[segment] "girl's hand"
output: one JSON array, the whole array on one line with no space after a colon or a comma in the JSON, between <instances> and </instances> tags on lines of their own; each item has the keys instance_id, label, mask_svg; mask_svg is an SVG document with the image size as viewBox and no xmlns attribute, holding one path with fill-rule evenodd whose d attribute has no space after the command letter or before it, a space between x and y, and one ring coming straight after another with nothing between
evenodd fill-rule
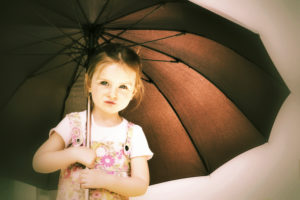
<instances>
[{"instance_id":1,"label":"girl's hand","mask_svg":"<svg viewBox=\"0 0 300 200\"><path fill-rule=\"evenodd\" d=\"M94 168L95 162L97 156L95 151L86 147L71 147L70 150L71 150L73 155L75 158L76 162L80 163L84 165L89 168Z\"/></svg>"},{"instance_id":2,"label":"girl's hand","mask_svg":"<svg viewBox=\"0 0 300 200\"><path fill-rule=\"evenodd\" d=\"M85 169L80 172L80 182L81 188L103 188L103 185L107 177L107 175L103 170L99 169Z\"/></svg>"}]
</instances>

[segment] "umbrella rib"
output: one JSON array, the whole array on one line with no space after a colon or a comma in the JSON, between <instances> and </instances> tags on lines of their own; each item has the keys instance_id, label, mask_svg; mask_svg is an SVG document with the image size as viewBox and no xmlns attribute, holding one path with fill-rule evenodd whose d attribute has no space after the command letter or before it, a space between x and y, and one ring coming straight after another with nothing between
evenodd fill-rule
<instances>
[{"instance_id":1,"label":"umbrella rib","mask_svg":"<svg viewBox=\"0 0 300 200\"><path fill-rule=\"evenodd\" d=\"M83 67L78 73L78 70L81 64L80 64L83 58L84 54L81 54L80 59L81 60L77 63L76 70L75 68L74 72L72 76L72 79L66 91L66 95L63 102L64 102L63 105L62 109L61 118L65 117L63 116L65 109L66 104L65 103L68 97L69 97L70 91L71 90L73 85L79 77L83 69Z\"/></svg>"},{"instance_id":2,"label":"umbrella rib","mask_svg":"<svg viewBox=\"0 0 300 200\"><path fill-rule=\"evenodd\" d=\"M84 35L84 31L81 23L80 22L79 17L78 19L75 3L74 5L73 1L70 0L72 5L74 6L72 6L73 8L74 14L76 18L76 20L80 29L82 34ZM87 40L85 36L84 39L87 44ZM79 4L78 1L77 3ZM81 11L82 13L82 10Z\"/></svg>"},{"instance_id":3,"label":"umbrella rib","mask_svg":"<svg viewBox=\"0 0 300 200\"><path fill-rule=\"evenodd\" d=\"M138 24L142 21L147 17L152 14L160 8L163 4L161 3L159 4L152 10L145 15L140 19L138 20L134 23L130 25L126 28L116 35L116 36L120 36L121 35L128 30ZM110 38L108 42L109 42L115 38L113 37L111 38Z\"/></svg>"},{"instance_id":4,"label":"umbrella rib","mask_svg":"<svg viewBox=\"0 0 300 200\"><path fill-rule=\"evenodd\" d=\"M145 81L152 84L154 82L150 80L142 77L141 79L144 81ZM144 74L144 73L143 72L143 74ZM145 74L145 76L146 76L146 75Z\"/></svg>"},{"instance_id":5,"label":"umbrella rib","mask_svg":"<svg viewBox=\"0 0 300 200\"><path fill-rule=\"evenodd\" d=\"M147 61L160 62L165 62L174 63L178 63L178 61L176 60L161 60L149 59L141 58L141 60Z\"/></svg>"},{"instance_id":6,"label":"umbrella rib","mask_svg":"<svg viewBox=\"0 0 300 200\"><path fill-rule=\"evenodd\" d=\"M180 36L186 34L183 32L181 32L173 35L160 38L153 40L151 40L144 42L138 44L141 45L149 43L157 42L158 41L167 39ZM137 46L134 44L132 45L127 46L129 47Z\"/></svg>"},{"instance_id":7,"label":"umbrella rib","mask_svg":"<svg viewBox=\"0 0 300 200\"><path fill-rule=\"evenodd\" d=\"M37 3L41 6L47 9L52 11L53 12L69 20L75 22L73 19L63 14L62 13L57 11L58 10L50 9L50 7L44 5L40 2L35 2Z\"/></svg>"},{"instance_id":8,"label":"umbrella rib","mask_svg":"<svg viewBox=\"0 0 300 200\"><path fill-rule=\"evenodd\" d=\"M50 69L39 72L34 73L29 76L28 77L28 78L32 78L42 74L47 73L47 72L52 71L59 68L63 67L68 64L72 62L76 61L77 58L82 57L80 56L82 55L78 56L69 60L66 62L59 65L55 66Z\"/></svg>"},{"instance_id":9,"label":"umbrella rib","mask_svg":"<svg viewBox=\"0 0 300 200\"><path fill-rule=\"evenodd\" d=\"M114 35L110 33L104 32L106 33L102 33L110 36L115 36L116 38L124 41L129 42L135 45L136 46L142 46L146 48L162 54L174 59L175 61L184 63L186 65L193 69L192 67L185 63L181 60L173 56L159 50L148 46L142 44L137 42L135 42L131 40L118 36Z\"/></svg>"},{"instance_id":10,"label":"umbrella rib","mask_svg":"<svg viewBox=\"0 0 300 200\"><path fill-rule=\"evenodd\" d=\"M55 56L53 56L43 63L42 65L44 65L54 58L59 55L61 55L62 52L69 48L69 46L73 45L71 44L62 49L58 52L56 54L52 54ZM38 68L35 68L37 69L33 71L32 74L36 73L40 68L39 66Z\"/></svg>"},{"instance_id":11,"label":"umbrella rib","mask_svg":"<svg viewBox=\"0 0 300 200\"><path fill-rule=\"evenodd\" d=\"M85 13L81 4L79 1L80 0L76 0L77 3L79 8L80 8L80 10L85 19L87 24L90 24L87 16L86 17L86 13Z\"/></svg>"},{"instance_id":12,"label":"umbrella rib","mask_svg":"<svg viewBox=\"0 0 300 200\"><path fill-rule=\"evenodd\" d=\"M67 34L57 26L49 21L44 17L43 16L36 13L39 17L51 26L53 26L55 28L64 35L68 38L74 42L72 43L75 43L79 45L83 48L85 48L85 46L73 38Z\"/></svg>"},{"instance_id":13,"label":"umbrella rib","mask_svg":"<svg viewBox=\"0 0 300 200\"><path fill-rule=\"evenodd\" d=\"M72 7L72 9L74 13L74 15L76 19L76 21L79 27L80 27L81 33L83 33L83 30L79 19L77 13L75 4L72 3L75 1L68 0L71 1Z\"/></svg>"},{"instance_id":14,"label":"umbrella rib","mask_svg":"<svg viewBox=\"0 0 300 200\"><path fill-rule=\"evenodd\" d=\"M25 56L32 56L47 55L57 55L57 53L19 53L15 52L17 53L9 53L5 55L10 55ZM81 52L74 52L76 51L72 52L60 53L60 55L69 55L74 54L78 54Z\"/></svg>"},{"instance_id":15,"label":"umbrella rib","mask_svg":"<svg viewBox=\"0 0 300 200\"><path fill-rule=\"evenodd\" d=\"M115 35L105 31L105 32L102 33L105 34L113 38L114 37L120 39L125 40L134 44L126 46L131 47L139 45L143 46L144 44L151 43L167 39L180 36L183 35L187 34L184 32L177 33L173 35L168 36L156 39L143 42L139 43L133 41L119 36L120 35Z\"/></svg>"},{"instance_id":16,"label":"umbrella rib","mask_svg":"<svg viewBox=\"0 0 300 200\"><path fill-rule=\"evenodd\" d=\"M104 5L96 18L96 19L93 24L94 26L100 18L104 12L104 11L106 8L109 2L109 0L106 0L105 4Z\"/></svg>"},{"instance_id":17,"label":"umbrella rib","mask_svg":"<svg viewBox=\"0 0 300 200\"><path fill-rule=\"evenodd\" d=\"M106 38L101 34L99 36L106 42L108 43L108 39Z\"/></svg>"},{"instance_id":18,"label":"umbrella rib","mask_svg":"<svg viewBox=\"0 0 300 200\"><path fill-rule=\"evenodd\" d=\"M57 54L58 55L66 49L69 47L67 45L67 47L63 49L55 55L45 61L45 62L40 65L29 75L28 75L25 77L24 78L13 91L11 95L9 96L8 101L1 106L0 110L2 111L8 103L10 100L16 93L23 84L30 76L38 71L39 68L40 70L40 66L42 66L46 64L51 60L56 57Z\"/></svg>"},{"instance_id":19,"label":"umbrella rib","mask_svg":"<svg viewBox=\"0 0 300 200\"><path fill-rule=\"evenodd\" d=\"M32 46L39 44L43 42L48 42L46 43L54 44L64 47L67 45L65 44L64 44L54 41L51 40L55 40L60 39L66 36L64 35L51 38L42 38L38 36L31 33L25 32L23 33L26 34L26 35L40 39L40 41L35 42L28 44L27 44L23 46L16 47L12 49L8 50L9 51L13 51L17 49L20 49ZM76 35L80 33L81 32L79 32L70 34L71 35Z\"/></svg>"},{"instance_id":20,"label":"umbrella rib","mask_svg":"<svg viewBox=\"0 0 300 200\"><path fill-rule=\"evenodd\" d=\"M154 4L143 7L136 10L134 10L128 13L125 13L125 14L121 16L117 16L116 18L109 20L103 23L104 24L108 24L121 18L129 15L133 13L135 13L148 8L153 7L159 4L160 5L166 4L166 2L156 2L158 3L154 3Z\"/></svg>"},{"instance_id":21,"label":"umbrella rib","mask_svg":"<svg viewBox=\"0 0 300 200\"><path fill-rule=\"evenodd\" d=\"M143 73L149 80L146 82L152 83L157 89L164 98L168 103L171 108L177 117L177 119L178 119L190 140L199 157L202 162L207 173L209 172L207 163L206 163L204 158L198 148L190 134L176 110L172 104L169 100L160 89L156 83L151 79L149 75L145 74L147 73L143 71Z\"/></svg>"}]
</instances>

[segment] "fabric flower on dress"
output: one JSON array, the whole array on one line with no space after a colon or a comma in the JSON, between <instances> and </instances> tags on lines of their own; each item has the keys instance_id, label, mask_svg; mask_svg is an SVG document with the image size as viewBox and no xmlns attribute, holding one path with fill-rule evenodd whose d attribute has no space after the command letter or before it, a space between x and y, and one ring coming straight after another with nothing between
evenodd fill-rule
<instances>
[{"instance_id":1,"label":"fabric flower on dress","mask_svg":"<svg viewBox=\"0 0 300 200\"><path fill-rule=\"evenodd\" d=\"M112 156L108 155L106 155L102 157L101 160L101 164L106 167L110 167L114 165L115 161L115 160Z\"/></svg>"},{"instance_id":2,"label":"fabric flower on dress","mask_svg":"<svg viewBox=\"0 0 300 200\"><path fill-rule=\"evenodd\" d=\"M82 135L81 133L80 135L81 131L79 128L75 127L72 129L72 142L73 146L77 147L82 145L83 144L83 140Z\"/></svg>"},{"instance_id":3,"label":"fabric flower on dress","mask_svg":"<svg viewBox=\"0 0 300 200\"><path fill-rule=\"evenodd\" d=\"M100 147L96 149L96 153L98 157L102 157L105 156L107 150L105 149L107 148L105 148L101 146L102 147Z\"/></svg>"},{"instance_id":4,"label":"fabric flower on dress","mask_svg":"<svg viewBox=\"0 0 300 200\"><path fill-rule=\"evenodd\" d=\"M115 175L117 173L114 171L106 171L107 174Z\"/></svg>"},{"instance_id":5,"label":"fabric flower on dress","mask_svg":"<svg viewBox=\"0 0 300 200\"><path fill-rule=\"evenodd\" d=\"M80 129L77 127L73 127L72 131L72 135L75 136L79 136L80 134Z\"/></svg>"},{"instance_id":6,"label":"fabric flower on dress","mask_svg":"<svg viewBox=\"0 0 300 200\"><path fill-rule=\"evenodd\" d=\"M102 197L100 196L102 196L100 191L95 190L94 192L93 190L91 197L92 195L92 198L98 199Z\"/></svg>"}]
</instances>

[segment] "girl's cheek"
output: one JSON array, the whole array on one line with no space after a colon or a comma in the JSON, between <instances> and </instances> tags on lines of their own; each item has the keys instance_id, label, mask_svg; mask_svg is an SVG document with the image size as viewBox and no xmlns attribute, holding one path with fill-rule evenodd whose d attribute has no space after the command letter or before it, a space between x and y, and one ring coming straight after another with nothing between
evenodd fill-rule
<instances>
[{"instance_id":1,"label":"girl's cheek","mask_svg":"<svg viewBox=\"0 0 300 200\"><path fill-rule=\"evenodd\" d=\"M96 90L94 90L98 95L107 93L108 91L109 90L105 87L101 86L98 87L94 89Z\"/></svg>"},{"instance_id":2,"label":"girl's cheek","mask_svg":"<svg viewBox=\"0 0 300 200\"><path fill-rule=\"evenodd\" d=\"M129 91L125 91L127 92L124 91L119 93L121 94L120 95L124 98L126 98L131 99L133 95L133 93Z\"/></svg>"}]
</instances>

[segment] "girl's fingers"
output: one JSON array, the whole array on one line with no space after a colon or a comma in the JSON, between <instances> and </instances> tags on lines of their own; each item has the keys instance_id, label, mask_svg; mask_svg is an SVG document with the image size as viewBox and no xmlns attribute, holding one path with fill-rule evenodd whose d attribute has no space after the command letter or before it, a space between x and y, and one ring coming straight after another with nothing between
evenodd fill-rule
<instances>
[{"instance_id":1,"label":"girl's fingers","mask_svg":"<svg viewBox=\"0 0 300 200\"><path fill-rule=\"evenodd\" d=\"M80 188L85 189L89 189L90 188L90 184L88 182L84 181L82 182L80 182Z\"/></svg>"},{"instance_id":2,"label":"girl's fingers","mask_svg":"<svg viewBox=\"0 0 300 200\"><path fill-rule=\"evenodd\" d=\"M83 170L83 171L80 172L80 176L88 174L87 173L87 172Z\"/></svg>"},{"instance_id":3,"label":"girl's fingers","mask_svg":"<svg viewBox=\"0 0 300 200\"><path fill-rule=\"evenodd\" d=\"M87 174L82 172L79 177L79 180L81 184L88 182L86 181L87 177Z\"/></svg>"},{"instance_id":4,"label":"girl's fingers","mask_svg":"<svg viewBox=\"0 0 300 200\"><path fill-rule=\"evenodd\" d=\"M85 168L87 169L82 170L80 173L79 178L80 184L84 184L86 188L86 185L88 181L88 177L89 169Z\"/></svg>"},{"instance_id":5,"label":"girl's fingers","mask_svg":"<svg viewBox=\"0 0 300 200\"><path fill-rule=\"evenodd\" d=\"M80 171L80 176L87 175L88 174L88 170L90 169L86 168Z\"/></svg>"},{"instance_id":6,"label":"girl's fingers","mask_svg":"<svg viewBox=\"0 0 300 200\"><path fill-rule=\"evenodd\" d=\"M85 179L81 177L80 176L80 181L79 179L80 184L82 184L86 183Z\"/></svg>"}]
</instances>

